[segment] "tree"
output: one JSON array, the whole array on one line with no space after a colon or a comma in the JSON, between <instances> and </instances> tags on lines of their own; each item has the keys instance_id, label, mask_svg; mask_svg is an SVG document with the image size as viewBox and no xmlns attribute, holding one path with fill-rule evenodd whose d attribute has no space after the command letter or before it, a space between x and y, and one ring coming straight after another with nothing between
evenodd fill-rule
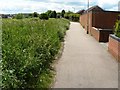
<instances>
[{"instance_id":1,"label":"tree","mask_svg":"<svg viewBox=\"0 0 120 90\"><path fill-rule=\"evenodd\" d=\"M15 16L16 19L23 19L24 17L25 16L21 13L17 14Z\"/></svg>"},{"instance_id":2,"label":"tree","mask_svg":"<svg viewBox=\"0 0 120 90\"><path fill-rule=\"evenodd\" d=\"M64 18L69 19L69 14L67 13L65 13Z\"/></svg>"},{"instance_id":3,"label":"tree","mask_svg":"<svg viewBox=\"0 0 120 90\"><path fill-rule=\"evenodd\" d=\"M50 18L56 18L57 16L57 15L56 11L52 11L50 14Z\"/></svg>"},{"instance_id":4,"label":"tree","mask_svg":"<svg viewBox=\"0 0 120 90\"><path fill-rule=\"evenodd\" d=\"M33 15L33 17L38 17L38 13L36 12L34 12Z\"/></svg>"},{"instance_id":5,"label":"tree","mask_svg":"<svg viewBox=\"0 0 120 90\"><path fill-rule=\"evenodd\" d=\"M66 13L64 16L64 18L69 19L69 20L78 22L79 20L80 14L70 13Z\"/></svg>"},{"instance_id":6,"label":"tree","mask_svg":"<svg viewBox=\"0 0 120 90\"><path fill-rule=\"evenodd\" d=\"M31 17L33 16L31 12L28 16Z\"/></svg>"},{"instance_id":7,"label":"tree","mask_svg":"<svg viewBox=\"0 0 120 90\"><path fill-rule=\"evenodd\" d=\"M40 14L39 18L44 20L48 20L49 18L47 14L45 13L41 13L43 14Z\"/></svg>"},{"instance_id":8,"label":"tree","mask_svg":"<svg viewBox=\"0 0 120 90\"><path fill-rule=\"evenodd\" d=\"M46 13L48 16L49 17L52 11L50 10L49 9Z\"/></svg>"},{"instance_id":9,"label":"tree","mask_svg":"<svg viewBox=\"0 0 120 90\"><path fill-rule=\"evenodd\" d=\"M73 12L72 11L68 11L67 14L73 14Z\"/></svg>"},{"instance_id":10,"label":"tree","mask_svg":"<svg viewBox=\"0 0 120 90\"><path fill-rule=\"evenodd\" d=\"M57 18L60 18L61 17L61 13L57 13Z\"/></svg>"},{"instance_id":11,"label":"tree","mask_svg":"<svg viewBox=\"0 0 120 90\"><path fill-rule=\"evenodd\" d=\"M61 14L62 18L63 16L64 18L65 10L62 10Z\"/></svg>"}]
</instances>

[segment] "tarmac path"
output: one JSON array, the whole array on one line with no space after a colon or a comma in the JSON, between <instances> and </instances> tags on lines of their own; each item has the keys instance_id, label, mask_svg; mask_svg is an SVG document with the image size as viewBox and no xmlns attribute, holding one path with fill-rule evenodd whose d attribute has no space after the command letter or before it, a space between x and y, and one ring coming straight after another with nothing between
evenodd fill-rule
<instances>
[{"instance_id":1,"label":"tarmac path","mask_svg":"<svg viewBox=\"0 0 120 90\"><path fill-rule=\"evenodd\" d=\"M105 48L91 36L87 34L86 33L86 32L79 23L71 22L70 28L71 29L67 31L67 36L66 34L64 49L63 53L61 57L57 63L55 67L56 67L56 71L57 73L55 82L53 88L118 88L118 64L117 62Z\"/></svg>"}]
</instances>

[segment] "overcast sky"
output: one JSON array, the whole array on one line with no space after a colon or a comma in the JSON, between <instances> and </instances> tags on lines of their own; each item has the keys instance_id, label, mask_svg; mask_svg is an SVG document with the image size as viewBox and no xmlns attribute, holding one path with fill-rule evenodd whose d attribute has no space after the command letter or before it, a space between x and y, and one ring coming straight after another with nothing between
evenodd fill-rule
<instances>
[{"instance_id":1,"label":"overcast sky","mask_svg":"<svg viewBox=\"0 0 120 90\"><path fill-rule=\"evenodd\" d=\"M87 9L87 2L88 0L5 0L0 0L0 13L5 13L3 14L10 13L29 13L36 12L40 13L45 12L48 10L57 10L55 11L59 12L64 9L65 10L75 11L76 12L82 9ZM107 10L113 11L117 11L118 9L118 1L120 1L120 0L90 0L88 1L90 1L90 6L98 5L104 9Z\"/></svg>"}]
</instances>

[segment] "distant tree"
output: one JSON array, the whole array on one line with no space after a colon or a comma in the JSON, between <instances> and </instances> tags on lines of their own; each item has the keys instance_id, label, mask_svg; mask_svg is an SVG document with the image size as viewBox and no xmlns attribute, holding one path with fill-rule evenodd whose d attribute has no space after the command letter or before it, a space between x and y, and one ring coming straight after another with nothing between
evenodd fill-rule
<instances>
[{"instance_id":1,"label":"distant tree","mask_svg":"<svg viewBox=\"0 0 120 90\"><path fill-rule=\"evenodd\" d=\"M69 14L67 13L65 13L64 18L69 19Z\"/></svg>"},{"instance_id":2,"label":"distant tree","mask_svg":"<svg viewBox=\"0 0 120 90\"><path fill-rule=\"evenodd\" d=\"M38 17L38 13L36 12L34 12L33 15L33 17Z\"/></svg>"},{"instance_id":3,"label":"distant tree","mask_svg":"<svg viewBox=\"0 0 120 90\"><path fill-rule=\"evenodd\" d=\"M31 17L33 16L31 12L28 16Z\"/></svg>"},{"instance_id":4,"label":"distant tree","mask_svg":"<svg viewBox=\"0 0 120 90\"><path fill-rule=\"evenodd\" d=\"M17 14L15 16L16 19L23 19L24 17L25 16L21 13Z\"/></svg>"},{"instance_id":5,"label":"distant tree","mask_svg":"<svg viewBox=\"0 0 120 90\"><path fill-rule=\"evenodd\" d=\"M69 11L65 13L69 14L73 14L73 12L71 11Z\"/></svg>"},{"instance_id":6,"label":"distant tree","mask_svg":"<svg viewBox=\"0 0 120 90\"><path fill-rule=\"evenodd\" d=\"M49 19L48 14L44 13L40 14L39 18L44 20L48 20Z\"/></svg>"},{"instance_id":7,"label":"distant tree","mask_svg":"<svg viewBox=\"0 0 120 90\"><path fill-rule=\"evenodd\" d=\"M50 10L49 9L46 13L48 16L49 17L52 11Z\"/></svg>"},{"instance_id":8,"label":"distant tree","mask_svg":"<svg viewBox=\"0 0 120 90\"><path fill-rule=\"evenodd\" d=\"M70 11L70 13L66 13L64 16L64 18L68 19L72 21L78 22L79 20L80 14L71 13Z\"/></svg>"},{"instance_id":9,"label":"distant tree","mask_svg":"<svg viewBox=\"0 0 120 90\"><path fill-rule=\"evenodd\" d=\"M50 14L50 18L56 18L57 16L57 15L56 11L52 11Z\"/></svg>"},{"instance_id":10,"label":"distant tree","mask_svg":"<svg viewBox=\"0 0 120 90\"><path fill-rule=\"evenodd\" d=\"M62 10L61 14L62 18L63 16L64 18L65 10Z\"/></svg>"},{"instance_id":11,"label":"distant tree","mask_svg":"<svg viewBox=\"0 0 120 90\"><path fill-rule=\"evenodd\" d=\"M57 13L57 18L60 18L61 17L61 13Z\"/></svg>"}]
</instances>

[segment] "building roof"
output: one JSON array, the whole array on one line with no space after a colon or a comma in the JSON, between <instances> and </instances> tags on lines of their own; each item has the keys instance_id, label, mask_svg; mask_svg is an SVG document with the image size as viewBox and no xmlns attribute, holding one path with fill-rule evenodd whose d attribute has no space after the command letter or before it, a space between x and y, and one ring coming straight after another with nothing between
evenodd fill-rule
<instances>
[{"instance_id":1,"label":"building roof","mask_svg":"<svg viewBox=\"0 0 120 90\"><path fill-rule=\"evenodd\" d=\"M84 12L85 13L93 11L98 11L96 12L103 11L104 11L102 8L97 5L92 7L91 7Z\"/></svg>"},{"instance_id":2,"label":"building roof","mask_svg":"<svg viewBox=\"0 0 120 90\"><path fill-rule=\"evenodd\" d=\"M83 9L81 10L80 10L77 12L75 13L79 14L83 14L85 10Z\"/></svg>"}]
</instances>

